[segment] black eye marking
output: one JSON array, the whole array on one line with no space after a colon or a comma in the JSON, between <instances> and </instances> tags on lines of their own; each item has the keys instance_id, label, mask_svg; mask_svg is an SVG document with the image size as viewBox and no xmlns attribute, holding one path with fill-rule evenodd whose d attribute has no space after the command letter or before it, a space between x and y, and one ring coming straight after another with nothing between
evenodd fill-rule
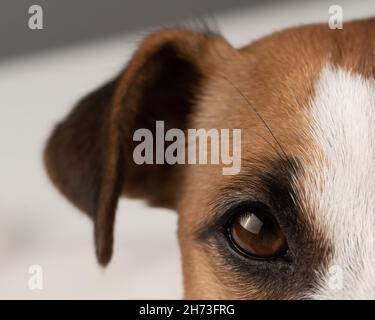
<instances>
[{"instance_id":1,"label":"black eye marking","mask_svg":"<svg viewBox=\"0 0 375 320\"><path fill-rule=\"evenodd\" d=\"M213 218L202 226L202 228L198 230L197 235L198 240L204 241L208 238L224 225L226 224L233 214L233 208L241 205L241 203L263 203L278 214L284 213L297 210L297 197L293 188L292 183L293 177L298 175L300 165L298 161L293 158L288 159L278 160L273 161L267 160L263 160L258 167L251 165L241 171L241 175L235 176L230 184L225 186L218 192L218 196L211 204Z\"/></svg>"}]
</instances>

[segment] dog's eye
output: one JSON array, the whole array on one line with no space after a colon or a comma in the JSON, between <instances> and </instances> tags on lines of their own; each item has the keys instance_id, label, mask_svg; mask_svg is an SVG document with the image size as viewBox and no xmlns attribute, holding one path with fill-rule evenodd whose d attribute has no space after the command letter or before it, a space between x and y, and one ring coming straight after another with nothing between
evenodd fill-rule
<instances>
[{"instance_id":1,"label":"dog's eye","mask_svg":"<svg viewBox=\"0 0 375 320\"><path fill-rule=\"evenodd\" d=\"M282 255L286 251L287 247L286 239L279 225L275 219L271 214L262 211L260 212L250 210L236 215L229 226L230 237L232 241L239 250L253 257L262 259L271 258Z\"/></svg>"}]
</instances>

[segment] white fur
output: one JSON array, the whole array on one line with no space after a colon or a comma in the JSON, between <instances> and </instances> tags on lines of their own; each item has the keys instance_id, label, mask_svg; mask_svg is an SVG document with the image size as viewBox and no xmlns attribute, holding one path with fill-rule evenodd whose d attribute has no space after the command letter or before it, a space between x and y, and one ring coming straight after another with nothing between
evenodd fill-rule
<instances>
[{"instance_id":1,"label":"white fur","mask_svg":"<svg viewBox=\"0 0 375 320\"><path fill-rule=\"evenodd\" d=\"M375 298L375 81L354 73L327 65L322 71L315 89L315 95L311 104L310 113L311 132L317 151L316 155L310 153L304 184L306 205L314 216L322 232L334 249L333 258L328 261L329 266L336 266L337 273L330 274L329 270L320 270L318 276L321 280L320 286L312 296L318 299L352 299ZM329 286L335 276L340 278L342 269L342 289Z\"/></svg>"}]
</instances>

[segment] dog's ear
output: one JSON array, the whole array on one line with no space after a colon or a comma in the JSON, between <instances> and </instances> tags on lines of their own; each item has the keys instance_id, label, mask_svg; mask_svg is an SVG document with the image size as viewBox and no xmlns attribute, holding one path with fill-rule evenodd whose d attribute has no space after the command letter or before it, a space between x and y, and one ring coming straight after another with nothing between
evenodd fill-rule
<instances>
[{"instance_id":1,"label":"dog's ear","mask_svg":"<svg viewBox=\"0 0 375 320\"><path fill-rule=\"evenodd\" d=\"M45 165L50 178L57 187L73 204L86 213L94 220L95 228L95 238L97 257L100 263L104 265L108 263L111 257L114 214L117 206L117 200L121 191L122 183L122 172L119 159L120 153L117 146L118 142L112 137L112 133L116 134L116 130L111 123L111 105L113 101L113 96L120 79L119 77L91 93L80 101L66 118L56 126L47 143L44 154Z\"/></svg>"},{"instance_id":2,"label":"dog's ear","mask_svg":"<svg viewBox=\"0 0 375 320\"><path fill-rule=\"evenodd\" d=\"M205 79L215 66L214 61L221 47L230 47L220 36L207 32L193 32L179 28L172 28L156 33L145 39L123 72L115 79L82 99L65 119L57 125L48 141L45 151L45 164L50 178L62 193L79 208L94 219L96 252L99 262L105 266L112 256L113 228L118 197L123 192L129 196L147 199L151 204L174 208L176 199L178 174L174 167L169 165L136 165L133 160L133 133L140 128L146 128L155 133L155 120L163 120L166 128L186 128L189 117L194 111L194 106Z\"/></svg>"}]
</instances>

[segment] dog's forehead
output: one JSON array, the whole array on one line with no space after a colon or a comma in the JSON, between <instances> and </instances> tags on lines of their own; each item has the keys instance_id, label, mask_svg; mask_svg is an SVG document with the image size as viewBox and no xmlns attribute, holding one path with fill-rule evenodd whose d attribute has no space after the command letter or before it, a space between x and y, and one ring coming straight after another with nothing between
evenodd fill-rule
<instances>
[{"instance_id":1,"label":"dog's forehead","mask_svg":"<svg viewBox=\"0 0 375 320\"><path fill-rule=\"evenodd\" d=\"M242 129L245 142L243 150L249 156L256 154L263 158L265 157L276 158L278 152L272 145L279 142L286 153L294 157L302 157L316 147L316 137L313 133L312 124L318 126L316 112L319 103L325 96L324 105L319 109L331 111L335 108L328 108L326 101L337 100L333 103L341 105L340 99L347 100L345 93L353 95L352 112L360 114L366 110L356 108L355 95L361 95L363 102L371 99L371 85L375 77L375 18L347 23L343 30L332 30L323 24L299 27L272 34L241 49L240 54L226 64L213 76L214 80L203 96L202 106L193 122L200 127L225 127ZM352 125L346 124L344 131L350 131ZM371 115L366 114L365 118L371 120ZM323 91L324 86L330 89ZM273 139L272 134L279 140ZM316 156L320 160L320 154Z\"/></svg>"}]
</instances>

